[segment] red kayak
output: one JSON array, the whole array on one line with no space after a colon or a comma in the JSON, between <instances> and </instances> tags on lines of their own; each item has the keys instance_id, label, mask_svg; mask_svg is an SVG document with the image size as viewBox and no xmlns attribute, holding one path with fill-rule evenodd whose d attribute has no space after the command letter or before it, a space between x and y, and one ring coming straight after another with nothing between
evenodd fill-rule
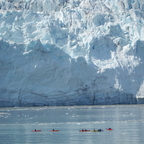
<instances>
[{"instance_id":1,"label":"red kayak","mask_svg":"<svg viewBox=\"0 0 144 144\"><path fill-rule=\"evenodd\" d=\"M92 130L90 130L78 130L81 132L88 132Z\"/></svg>"},{"instance_id":2,"label":"red kayak","mask_svg":"<svg viewBox=\"0 0 144 144\"><path fill-rule=\"evenodd\" d=\"M59 130L50 130L50 132L59 132Z\"/></svg>"},{"instance_id":3,"label":"red kayak","mask_svg":"<svg viewBox=\"0 0 144 144\"><path fill-rule=\"evenodd\" d=\"M110 128L109 128L106 130L114 130Z\"/></svg>"},{"instance_id":4,"label":"red kayak","mask_svg":"<svg viewBox=\"0 0 144 144\"><path fill-rule=\"evenodd\" d=\"M32 132L41 132L41 130L32 130Z\"/></svg>"}]
</instances>

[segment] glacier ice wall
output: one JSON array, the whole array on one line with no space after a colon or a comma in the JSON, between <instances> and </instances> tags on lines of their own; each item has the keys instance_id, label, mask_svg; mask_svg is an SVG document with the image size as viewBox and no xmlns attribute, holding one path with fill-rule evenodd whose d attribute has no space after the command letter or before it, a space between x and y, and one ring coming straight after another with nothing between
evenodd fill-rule
<instances>
[{"instance_id":1,"label":"glacier ice wall","mask_svg":"<svg viewBox=\"0 0 144 144\"><path fill-rule=\"evenodd\" d=\"M70 105L86 105L109 104L131 104L144 103L144 31L144 0L0 0L0 106L39 106Z\"/></svg>"}]
</instances>

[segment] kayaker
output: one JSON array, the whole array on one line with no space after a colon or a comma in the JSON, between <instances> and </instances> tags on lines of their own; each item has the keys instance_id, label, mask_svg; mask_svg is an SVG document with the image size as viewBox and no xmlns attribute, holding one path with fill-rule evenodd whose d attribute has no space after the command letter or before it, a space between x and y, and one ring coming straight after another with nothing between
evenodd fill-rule
<instances>
[{"instance_id":1,"label":"kayaker","mask_svg":"<svg viewBox=\"0 0 144 144\"><path fill-rule=\"evenodd\" d=\"M98 131L103 131L100 129L98 129Z\"/></svg>"},{"instance_id":2,"label":"kayaker","mask_svg":"<svg viewBox=\"0 0 144 144\"><path fill-rule=\"evenodd\" d=\"M113 130L110 128L108 128L108 130Z\"/></svg>"}]
</instances>

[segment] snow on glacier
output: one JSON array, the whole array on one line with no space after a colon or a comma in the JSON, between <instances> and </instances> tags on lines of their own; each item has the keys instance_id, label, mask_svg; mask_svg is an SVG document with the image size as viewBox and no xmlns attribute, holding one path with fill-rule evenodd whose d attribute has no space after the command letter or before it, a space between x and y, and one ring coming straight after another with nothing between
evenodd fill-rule
<instances>
[{"instance_id":1,"label":"snow on glacier","mask_svg":"<svg viewBox=\"0 0 144 144\"><path fill-rule=\"evenodd\" d=\"M109 104L131 104L144 103L144 74L143 76L144 69L144 4L143 0L0 0L0 106L37 106L72 105L86 105Z\"/></svg>"}]
</instances>

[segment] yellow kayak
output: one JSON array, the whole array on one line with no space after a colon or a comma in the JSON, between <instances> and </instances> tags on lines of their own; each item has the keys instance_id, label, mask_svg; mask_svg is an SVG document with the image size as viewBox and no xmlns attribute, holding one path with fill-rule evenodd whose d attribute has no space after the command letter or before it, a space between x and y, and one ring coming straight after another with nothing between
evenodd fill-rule
<instances>
[{"instance_id":1,"label":"yellow kayak","mask_svg":"<svg viewBox=\"0 0 144 144\"><path fill-rule=\"evenodd\" d=\"M92 132L98 132L98 130L92 130Z\"/></svg>"},{"instance_id":2,"label":"yellow kayak","mask_svg":"<svg viewBox=\"0 0 144 144\"><path fill-rule=\"evenodd\" d=\"M97 130L92 130L92 132L100 132L104 130L99 129Z\"/></svg>"}]
</instances>

